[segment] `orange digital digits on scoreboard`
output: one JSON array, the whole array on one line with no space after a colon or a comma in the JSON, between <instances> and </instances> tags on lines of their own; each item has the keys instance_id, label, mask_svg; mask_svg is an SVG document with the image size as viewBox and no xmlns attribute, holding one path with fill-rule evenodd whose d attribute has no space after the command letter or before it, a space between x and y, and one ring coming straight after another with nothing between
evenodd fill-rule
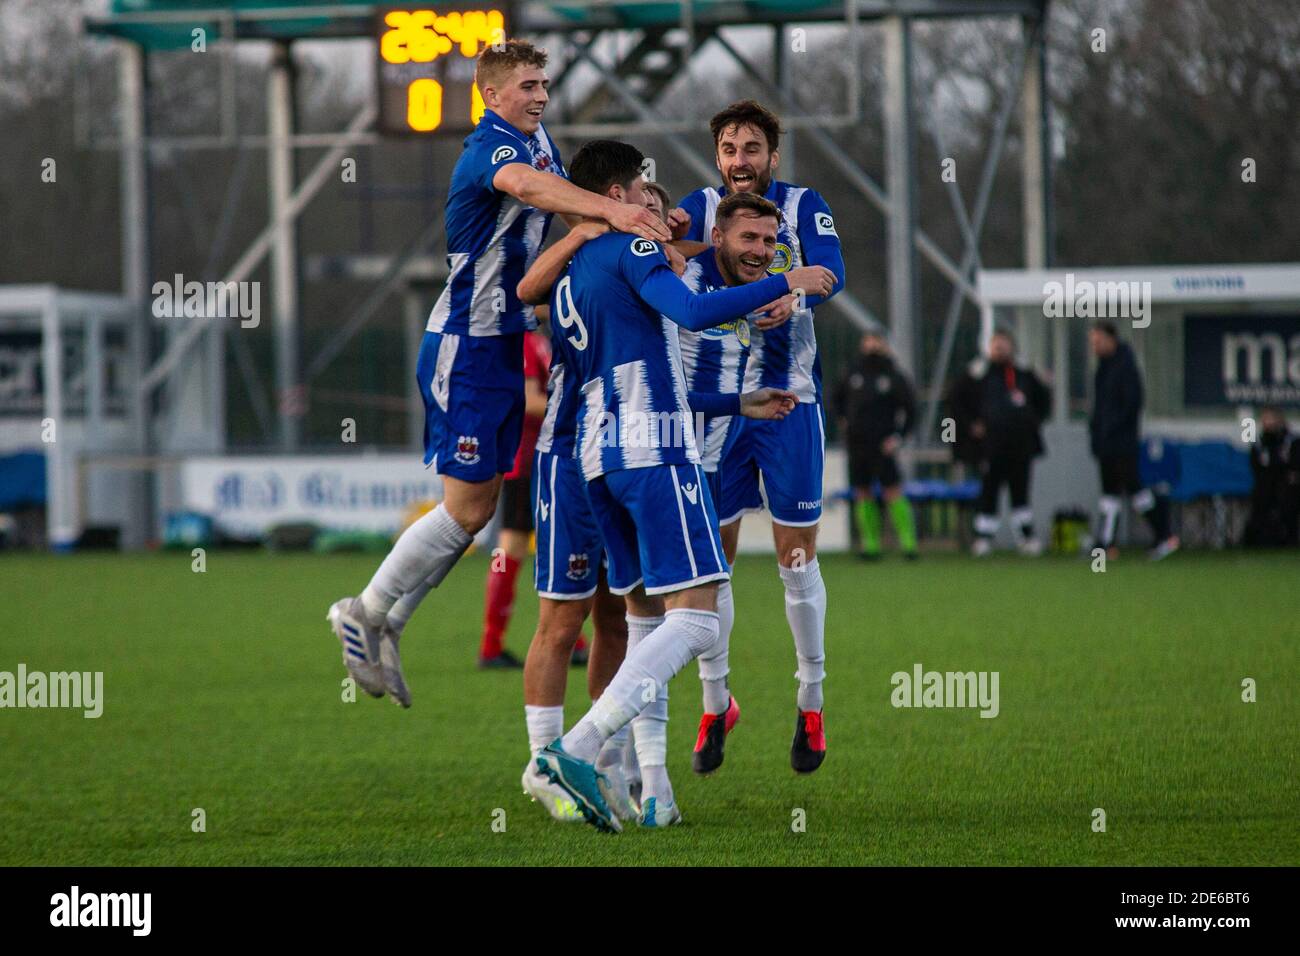
<instances>
[{"instance_id":1,"label":"orange digital digits on scoreboard","mask_svg":"<svg viewBox=\"0 0 1300 956\"><path fill-rule=\"evenodd\" d=\"M381 133L402 134L441 132L463 133L472 129L484 111L483 99L473 81L474 62L483 48L506 38L506 17L504 9L465 9L400 7L381 11L376 20L378 62L379 128Z\"/></svg>"}]
</instances>

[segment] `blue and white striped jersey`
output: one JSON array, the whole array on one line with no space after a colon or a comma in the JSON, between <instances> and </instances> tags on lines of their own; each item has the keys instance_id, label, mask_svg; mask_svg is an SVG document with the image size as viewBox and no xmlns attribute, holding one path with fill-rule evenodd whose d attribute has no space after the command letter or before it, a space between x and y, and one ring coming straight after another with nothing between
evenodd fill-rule
<instances>
[{"instance_id":1,"label":"blue and white striped jersey","mask_svg":"<svg viewBox=\"0 0 1300 956\"><path fill-rule=\"evenodd\" d=\"M493 186L493 177L505 164L522 163L566 177L559 151L542 126L530 138L488 109L464 144L464 150L453 171L445 211L449 278L431 313L426 331L475 336L493 336L537 328L534 311L516 297L516 286L539 253L553 214L524 204Z\"/></svg>"},{"instance_id":2,"label":"blue and white striped jersey","mask_svg":"<svg viewBox=\"0 0 1300 956\"><path fill-rule=\"evenodd\" d=\"M574 375L569 370L572 366L562 353L567 347L564 337L558 334L552 334L552 357L549 371L547 405L535 447L535 451L548 452L560 457L575 458L575 444L578 413L581 397Z\"/></svg>"},{"instance_id":3,"label":"blue and white striped jersey","mask_svg":"<svg viewBox=\"0 0 1300 956\"><path fill-rule=\"evenodd\" d=\"M678 328L679 344L688 391L730 394L739 394L742 390L746 361L750 347L750 323L747 315L699 332ZM697 427L696 434L702 467L707 473L717 470L733 416L716 416L705 419L702 431ZM715 250L710 248L688 259L682 279L693 292L706 292L727 287L717 265Z\"/></svg>"},{"instance_id":4,"label":"blue and white striped jersey","mask_svg":"<svg viewBox=\"0 0 1300 956\"><path fill-rule=\"evenodd\" d=\"M832 296L844 286L845 272L840 243L829 207L815 190L773 180L764 196L782 211L776 255L769 272L775 275L805 265L822 265L834 272L837 280ZM813 308L824 299L810 296L806 301L807 307L781 326L764 332L754 329L743 388L747 391L762 387L789 389L803 402L820 401L821 379L813 321ZM724 188L706 187L689 194L679 205L692 215L688 239L709 242L718 204L728 191Z\"/></svg>"},{"instance_id":5,"label":"blue and white striped jersey","mask_svg":"<svg viewBox=\"0 0 1300 956\"><path fill-rule=\"evenodd\" d=\"M667 268L666 258L659 244L623 234L606 234L582 245L553 289L550 302L553 330L566 356L573 356L574 387L580 394L576 439L584 478L589 481L609 471L663 464L697 464L699 459L691 423L675 325L642 301L637 292L646 276L657 268Z\"/></svg>"}]
</instances>

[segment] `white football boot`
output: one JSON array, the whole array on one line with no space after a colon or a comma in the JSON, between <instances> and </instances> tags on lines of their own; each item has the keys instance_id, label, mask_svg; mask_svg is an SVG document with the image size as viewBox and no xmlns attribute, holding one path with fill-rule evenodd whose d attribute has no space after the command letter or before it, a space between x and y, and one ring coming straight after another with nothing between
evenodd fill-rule
<instances>
[{"instance_id":1,"label":"white football boot","mask_svg":"<svg viewBox=\"0 0 1300 956\"><path fill-rule=\"evenodd\" d=\"M383 685L393 701L405 709L411 707L411 695L403 676L399 651L399 647L402 631L393 627L386 621L380 633L379 649L381 670Z\"/></svg>"},{"instance_id":2,"label":"white football boot","mask_svg":"<svg viewBox=\"0 0 1300 956\"><path fill-rule=\"evenodd\" d=\"M660 828L680 824L682 820L682 815L675 801L661 802L657 797L648 797L644 799L639 817L639 825L646 828Z\"/></svg>"},{"instance_id":3,"label":"white football boot","mask_svg":"<svg viewBox=\"0 0 1300 956\"><path fill-rule=\"evenodd\" d=\"M326 618L343 649L342 660L349 674L364 691L374 697L382 697L385 692L384 679L380 664L380 636L377 630L366 626L357 598L344 598L332 604Z\"/></svg>"},{"instance_id":4,"label":"white football boot","mask_svg":"<svg viewBox=\"0 0 1300 956\"><path fill-rule=\"evenodd\" d=\"M606 765L597 763L598 770L607 777L608 791L606 798L611 810L622 821L633 821L638 819L640 809L632 798L629 783L626 777L623 763L621 759L617 763Z\"/></svg>"},{"instance_id":5,"label":"white football boot","mask_svg":"<svg viewBox=\"0 0 1300 956\"><path fill-rule=\"evenodd\" d=\"M555 820L566 823L583 822L583 816L574 800L565 790L538 771L535 760L530 760L523 773L521 780L524 794L535 802L539 802Z\"/></svg>"}]
</instances>

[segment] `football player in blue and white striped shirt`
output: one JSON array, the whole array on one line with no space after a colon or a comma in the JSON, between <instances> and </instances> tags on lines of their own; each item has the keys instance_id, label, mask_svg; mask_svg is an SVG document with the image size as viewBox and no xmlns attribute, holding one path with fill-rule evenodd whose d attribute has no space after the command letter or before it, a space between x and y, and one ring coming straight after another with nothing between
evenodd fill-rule
<instances>
[{"instance_id":1,"label":"football player in blue and white striped shirt","mask_svg":"<svg viewBox=\"0 0 1300 956\"><path fill-rule=\"evenodd\" d=\"M759 474L773 521L774 539L798 664L797 720L790 763L797 772L812 772L822 764L826 748L823 724L824 636L826 593L816 557L816 534L821 515L824 460L824 424L819 363L813 324L813 308L843 287L845 275L839 240L830 208L814 190L773 179L779 164L779 119L761 105L748 100L731 105L714 116L710 124L723 186L698 189L683 200L680 207L692 217L685 239L706 240L714 226L719 203L730 193L752 193L772 201L783 214L771 272L780 273L806 265L822 265L835 274L835 286L829 293L791 297L781 308L794 312L786 324L753 337L746 371L745 388L768 386L795 391L800 405L787 419L767 422L736 422L730 430L721 466L722 486L717 508L724 521L723 538L729 558L735 555L741 514L763 507ZM727 706L715 697L713 708Z\"/></svg>"},{"instance_id":2,"label":"football player in blue and white striped shirt","mask_svg":"<svg viewBox=\"0 0 1300 956\"><path fill-rule=\"evenodd\" d=\"M418 360L417 381L426 410L425 459L443 477L444 501L405 530L360 597L336 601L327 616L343 648L343 661L359 686L376 697L387 692L404 707L411 699L401 673L397 641L416 604L445 577L495 511L503 474L512 469L524 416L523 335L537 324L531 307L518 300L515 288L542 246L552 213L607 221L612 227L652 240L670 238L671 230L641 204L620 203L569 184L559 153L540 121L548 101L547 53L522 40L511 40L486 47L478 59L475 80L487 107L453 171L445 214L450 275L430 317Z\"/></svg>"},{"instance_id":3,"label":"football player in blue and white striped shirt","mask_svg":"<svg viewBox=\"0 0 1300 956\"><path fill-rule=\"evenodd\" d=\"M581 393L576 448L588 499L605 547L611 592L626 594L629 616L664 619L629 652L605 691L578 725L537 754L536 767L571 795L588 821L602 829L622 829L607 801L608 782L593 764L605 741L636 717L690 659L711 648L718 638L717 582L730 576L721 549L716 516L699 464L675 324L699 331L766 305L794 287L826 295L834 285L834 275L821 267L800 268L744 286L696 295L672 271L659 243L611 234L590 240L579 249L551 293L550 312L555 335L566 350L566 368ZM641 192L641 153L625 144L608 142L585 146L602 151L607 170L600 180L618 184L633 202ZM646 794L641 812L659 824L680 819L676 812L658 816L655 798ZM785 406L784 396L773 396L773 402Z\"/></svg>"},{"instance_id":4,"label":"football player in blue and white striped shirt","mask_svg":"<svg viewBox=\"0 0 1300 956\"><path fill-rule=\"evenodd\" d=\"M774 327L771 317L753 313L699 332L679 329L679 341L693 409L697 415L701 461L716 508L722 499L721 459L733 424L738 426L739 400L745 386L745 371L753 334L765 334ZM755 193L731 193L721 200L715 212L710 247L689 259L683 279L693 291L702 292L762 280L774 260L781 217L778 207ZM719 583L717 600L721 635L713 648L699 656L699 671L704 693L704 707L693 755L693 769L702 775L716 771L723 761L725 737L739 720L740 707L727 688L729 636L735 616L730 580ZM706 405L696 397L711 394L726 398L731 403L709 402L710 417L705 415ZM735 521L738 516L719 510L719 523ZM794 393L787 392L792 404L797 400Z\"/></svg>"}]
</instances>

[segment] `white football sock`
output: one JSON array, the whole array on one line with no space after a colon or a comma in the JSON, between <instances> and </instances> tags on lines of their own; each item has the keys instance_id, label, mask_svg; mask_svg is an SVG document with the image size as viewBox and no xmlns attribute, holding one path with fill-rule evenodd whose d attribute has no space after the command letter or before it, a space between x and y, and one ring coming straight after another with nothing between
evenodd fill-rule
<instances>
[{"instance_id":1,"label":"white football sock","mask_svg":"<svg viewBox=\"0 0 1300 956\"><path fill-rule=\"evenodd\" d=\"M632 636L629 632L629 651L613 680L588 712L564 738L562 743L564 750L580 760L592 762L605 740L633 719L666 688L672 677L703 651L711 647L718 637L718 616L716 612L686 609L668 611L662 624L631 648Z\"/></svg>"},{"instance_id":2,"label":"white football sock","mask_svg":"<svg viewBox=\"0 0 1300 956\"><path fill-rule=\"evenodd\" d=\"M635 747L642 780L642 803L649 797L656 797L663 802L672 802L673 792L666 766L668 710L666 684L664 689L641 713L631 724L635 729Z\"/></svg>"},{"instance_id":3,"label":"white football sock","mask_svg":"<svg viewBox=\"0 0 1300 956\"><path fill-rule=\"evenodd\" d=\"M629 723L629 745L624 748L624 773L630 785L641 780L640 768L636 753L635 742L635 727Z\"/></svg>"},{"instance_id":4,"label":"white football sock","mask_svg":"<svg viewBox=\"0 0 1300 956\"><path fill-rule=\"evenodd\" d=\"M626 614L627 628L627 641L626 654L628 654L656 629L664 623L664 616L642 617Z\"/></svg>"},{"instance_id":5,"label":"white football sock","mask_svg":"<svg viewBox=\"0 0 1300 956\"><path fill-rule=\"evenodd\" d=\"M729 705L730 696L727 679L729 672L729 637L734 621L734 604L730 581L726 580L719 582L717 594L717 606L719 617L719 639L712 648L700 655L698 660L699 672L703 693L703 708L705 713L718 715L725 713Z\"/></svg>"},{"instance_id":6,"label":"white football sock","mask_svg":"<svg viewBox=\"0 0 1300 956\"><path fill-rule=\"evenodd\" d=\"M629 725L633 730L638 765L642 768L643 788L648 779L666 778L666 770L661 774L655 771L663 769L666 764L668 709L667 692L666 686L654 694L654 698ZM638 617L630 614L626 617L628 628L627 654L631 653L641 642L663 624L665 617ZM656 794L643 789L643 797ZM651 768L648 775L644 770L647 766Z\"/></svg>"},{"instance_id":7,"label":"white football sock","mask_svg":"<svg viewBox=\"0 0 1300 956\"><path fill-rule=\"evenodd\" d=\"M668 702L667 683L654 692L654 698L630 724L634 731L635 748L642 781L642 801L653 795L666 802L672 800L672 790L666 769ZM628 654L663 621L666 617L640 618L628 615Z\"/></svg>"},{"instance_id":8,"label":"white football sock","mask_svg":"<svg viewBox=\"0 0 1300 956\"><path fill-rule=\"evenodd\" d=\"M602 771L608 768L622 765L624 758L624 751L628 740L630 725L622 728L607 739L601 749L596 760L597 769Z\"/></svg>"},{"instance_id":9,"label":"white football sock","mask_svg":"<svg viewBox=\"0 0 1300 956\"><path fill-rule=\"evenodd\" d=\"M426 578L411 591L407 592L392 606L386 617L388 627L401 634L418 606L433 588L434 583L432 578Z\"/></svg>"},{"instance_id":10,"label":"white football sock","mask_svg":"<svg viewBox=\"0 0 1300 956\"><path fill-rule=\"evenodd\" d=\"M824 632L827 597L818 562L815 558L800 569L778 566L785 589L786 616L794 638L798 667L796 675L799 681L797 704L801 711L821 711L823 706L822 683L825 677L824 663L825 659Z\"/></svg>"},{"instance_id":11,"label":"white football sock","mask_svg":"<svg viewBox=\"0 0 1300 956\"><path fill-rule=\"evenodd\" d=\"M562 736L564 730L563 705L548 706L544 705L526 705L524 709L530 749L534 755L557 738Z\"/></svg>"},{"instance_id":12,"label":"white football sock","mask_svg":"<svg viewBox=\"0 0 1300 956\"><path fill-rule=\"evenodd\" d=\"M362 594L361 603L370 626L381 627L389 611L405 595L414 591L425 581L432 587L437 587L474 539L452 517L442 503L432 511L422 516L402 533Z\"/></svg>"},{"instance_id":13,"label":"white football sock","mask_svg":"<svg viewBox=\"0 0 1300 956\"><path fill-rule=\"evenodd\" d=\"M660 803L671 803L674 798L673 790L666 766L660 765L643 765L642 772L642 789L641 800L643 807L646 800L653 797Z\"/></svg>"}]
</instances>

